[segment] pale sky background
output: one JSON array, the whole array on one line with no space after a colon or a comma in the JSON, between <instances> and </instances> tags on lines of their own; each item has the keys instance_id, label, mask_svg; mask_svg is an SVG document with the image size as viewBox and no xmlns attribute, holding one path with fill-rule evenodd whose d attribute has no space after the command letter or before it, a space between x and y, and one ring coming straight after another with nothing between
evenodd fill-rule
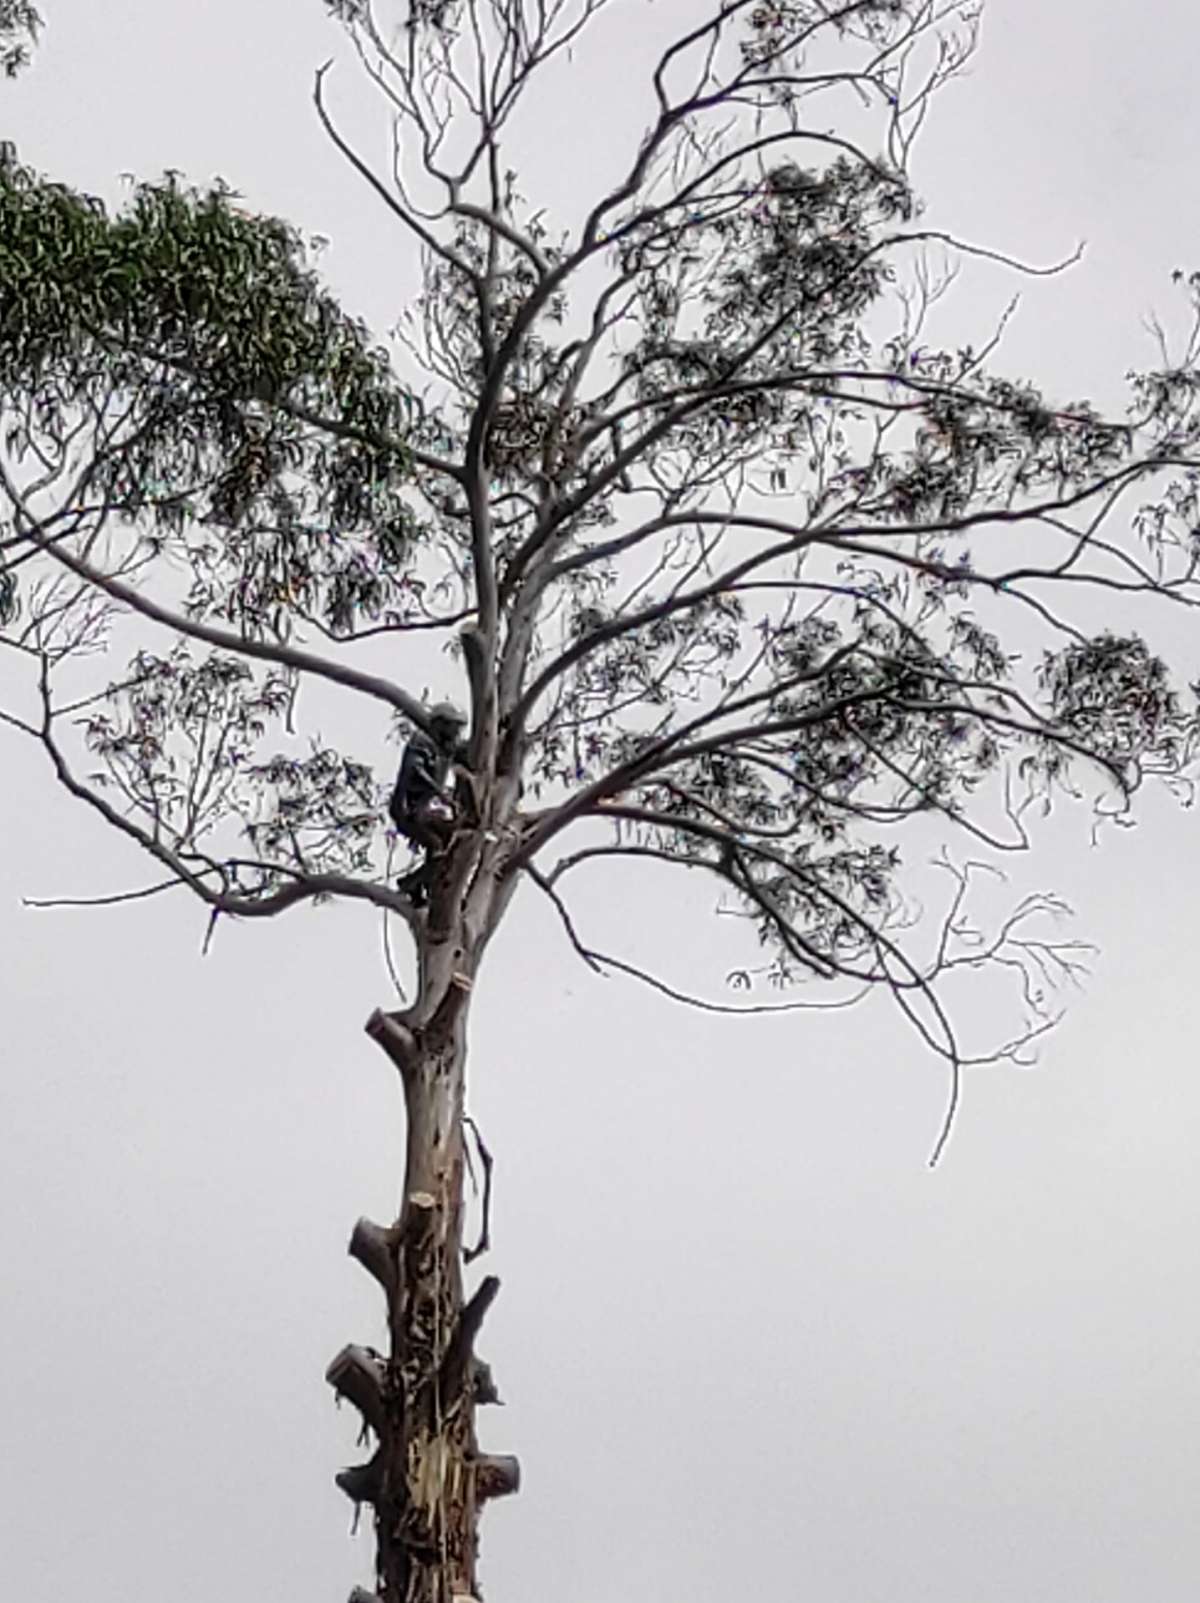
<instances>
[{"instance_id":1,"label":"pale sky background","mask_svg":"<svg viewBox=\"0 0 1200 1603\"><path fill-rule=\"evenodd\" d=\"M1194 972L1200 897L1195 815L1151 803L1140 828L1090 846L1084 818L1056 825L1019 884L1064 892L1103 954L1036 1070L977 1073L942 1168L924 1167L945 1094L944 1075L883 1007L831 1019L713 1021L581 969L542 904L523 896L486 965L472 1020L471 1101L498 1161L492 1269L504 1282L482 1345L509 1406L483 1414L485 1444L521 1456L524 1490L484 1515L482 1579L489 1603L718 1603L764 1597L819 1603L1191 1603L1200 1593L1196 1239L1200 1200ZM359 1455L321 1375L344 1341L381 1339L380 1304L344 1247L356 1215L392 1216L399 1184L399 1093L360 1024L389 995L374 913L335 907L220 933L202 962L203 912L180 897L111 911L30 913L21 896L117 891L152 878L132 850L59 794L38 755L7 736L0 745L1 1259L6 1294L0 1332L0 1594L32 1603L335 1603L369 1577L370 1549L331 1475ZM914 166L936 222L1043 262L1088 240L1085 261L1066 277L1029 285L1005 350L1008 370L1115 406L1124 370L1154 358L1140 319L1173 308L1169 270L1200 266L1196 13L1185 4L993 0L973 73L939 100ZM2 134L52 177L118 199L118 173L223 175L260 208L332 237L324 265L346 302L384 330L412 278L396 231L320 134L310 103L312 69L333 53L332 104L365 138L379 109L316 0L44 1L50 25L31 74L1 91ZM538 197L570 196L640 132L639 41L667 7L613 0L611 20L544 102ZM717 923L633 872L590 882L579 916L598 944L655 929L677 980L718 996L727 963ZM958 290L954 313L985 331L1012 287L989 268ZM1190 625L1173 642L1189 674L1200 670Z\"/></svg>"}]
</instances>

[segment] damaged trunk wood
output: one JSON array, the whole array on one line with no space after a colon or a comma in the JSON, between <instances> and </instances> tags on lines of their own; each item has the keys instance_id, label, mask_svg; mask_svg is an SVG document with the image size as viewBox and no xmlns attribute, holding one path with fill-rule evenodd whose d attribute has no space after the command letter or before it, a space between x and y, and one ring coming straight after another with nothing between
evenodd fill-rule
<instances>
[{"instance_id":1,"label":"damaged trunk wood","mask_svg":"<svg viewBox=\"0 0 1200 1603\"><path fill-rule=\"evenodd\" d=\"M399 1068L406 1113L406 1172L400 1216L390 1227L359 1220L348 1249L378 1283L387 1304L388 1354L351 1344L335 1357L325 1376L337 1394L355 1406L377 1444L371 1457L335 1477L346 1496L372 1510L377 1546L377 1597L385 1603L467 1603L478 1596L476 1570L479 1512L485 1500L515 1492L520 1478L516 1459L479 1452L475 1424L476 1407L497 1399L490 1375L474 1354L475 1338L500 1282L486 1276L468 1298L463 1279L465 1028L470 986L459 949L452 953L440 1002L428 1018L418 1009L372 1016L366 1030Z\"/></svg>"},{"instance_id":2,"label":"damaged trunk wood","mask_svg":"<svg viewBox=\"0 0 1200 1603\"><path fill-rule=\"evenodd\" d=\"M428 913L415 931L419 971L417 1001L403 1012L374 1012L366 1031L398 1069L405 1105L405 1172L399 1216L390 1226L359 1219L348 1250L376 1281L387 1305L388 1354L351 1343L331 1362L326 1377L336 1393L356 1407L376 1445L372 1455L336 1476L337 1484L357 1504L371 1507L376 1539L377 1590L357 1597L391 1603L472 1603L478 1596L476 1573L479 1515L485 1501L517 1491L520 1471L515 1457L480 1453L476 1433L476 1407L500 1401L489 1370L475 1355L475 1339L500 1282L486 1276L467 1297L463 1278L465 1065L467 1017L473 980L485 948L513 891L503 872L504 831L498 826L443 858L432 883ZM515 785L493 790L491 807L515 805Z\"/></svg>"}]
</instances>

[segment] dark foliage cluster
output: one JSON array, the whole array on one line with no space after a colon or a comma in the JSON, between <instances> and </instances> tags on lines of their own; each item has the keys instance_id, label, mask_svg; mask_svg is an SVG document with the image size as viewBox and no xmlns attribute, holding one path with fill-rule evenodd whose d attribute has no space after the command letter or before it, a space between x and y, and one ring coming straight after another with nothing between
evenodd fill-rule
<instances>
[{"instance_id":1,"label":"dark foliage cluster","mask_svg":"<svg viewBox=\"0 0 1200 1603\"><path fill-rule=\"evenodd\" d=\"M10 147L0 165L0 316L5 328L0 373L6 396L5 448L18 466L61 454L85 436L93 450L71 491L70 516L87 506L135 527L146 544L182 559L191 579L186 603L194 615L222 618L253 634L282 636L302 617L339 635L393 612L398 620L420 610L404 580L414 567L415 531L401 491L409 408L365 326L343 314L309 262L309 250L296 230L277 220L247 216L224 184L200 193L170 176L161 185L139 184L123 213L111 218L101 203L40 179L18 163Z\"/></svg>"},{"instance_id":2,"label":"dark foliage cluster","mask_svg":"<svg viewBox=\"0 0 1200 1603\"><path fill-rule=\"evenodd\" d=\"M14 77L29 63L31 47L36 40L42 26L41 15L29 0L0 0L0 69L8 79Z\"/></svg>"}]
</instances>

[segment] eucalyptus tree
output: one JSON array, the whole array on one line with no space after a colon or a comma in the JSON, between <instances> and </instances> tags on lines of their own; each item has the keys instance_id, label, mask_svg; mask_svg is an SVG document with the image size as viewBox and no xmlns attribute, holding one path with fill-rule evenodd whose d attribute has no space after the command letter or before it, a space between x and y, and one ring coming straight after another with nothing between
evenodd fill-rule
<instances>
[{"instance_id":1,"label":"eucalyptus tree","mask_svg":"<svg viewBox=\"0 0 1200 1603\"><path fill-rule=\"evenodd\" d=\"M1031 1010L1009 1052L1047 1023L1044 979L1072 972L1074 954L1033 922L1053 899L1029 897L984 930L965 922L974 863L1032 845L1041 808L1062 793L1119 814L1147 778L1181 787L1196 747L1196 702L1132 626L1145 610L1196 601L1195 348L1133 380L1127 412L1115 421L1000 373L995 333L968 347L936 341L941 261L968 260L974 248L926 226L908 164L932 96L970 60L979 19L970 0L707 0L661 50L638 39L664 12L609 0L420 0L388 19L360 0L330 3L393 121L392 159L379 163L341 132L327 67L316 74L314 114L424 275L388 350L337 306L297 229L241 210L231 189L147 181L119 214L33 174L7 148L0 166L0 549L7 730L39 745L57 782L158 867L153 892L185 888L219 919L266 919L336 897L383 910L407 931L415 977L410 1001L376 1010L366 1028L397 1068L408 1126L400 1217L356 1226L350 1246L386 1298L389 1352L348 1345L327 1377L361 1412L375 1450L338 1483L374 1515L379 1596L393 1603L443 1603L475 1595L479 1509L517 1485L516 1460L480 1452L474 1419L496 1392L474 1346L497 1280L468 1281L464 1213L466 1041L473 985L519 885L549 899L581 958L716 1011L782 1010L883 991L947 1065L951 1115L965 1058L942 994L948 975L989 964L1018 980ZM470 715L456 830L419 907L395 886L386 767L305 730L315 700L354 696L409 732L430 727L415 675L425 641L448 644ZM591 948L572 917L568 885L597 865L638 878L649 862L709 876L724 910L745 920L750 956L730 977L749 997L721 999ZM581 61L613 21L644 76L645 124L606 129L616 172L557 222L518 185L509 152L538 129L540 88ZM965 842L944 913L923 927L900 843Z\"/></svg>"}]
</instances>

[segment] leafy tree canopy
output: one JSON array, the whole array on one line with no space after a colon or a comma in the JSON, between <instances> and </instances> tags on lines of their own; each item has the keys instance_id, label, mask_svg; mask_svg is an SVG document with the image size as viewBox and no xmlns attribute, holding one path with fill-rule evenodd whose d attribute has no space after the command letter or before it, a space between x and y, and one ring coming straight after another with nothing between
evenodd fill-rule
<instances>
[{"instance_id":1,"label":"leafy tree canopy","mask_svg":"<svg viewBox=\"0 0 1200 1603\"><path fill-rule=\"evenodd\" d=\"M330 5L392 109L398 161L386 177L338 131L324 68L314 98L327 134L420 255L425 287L386 353L320 282L311 242L280 220L244 214L228 186L140 183L119 215L29 171L9 148L0 164L0 387L4 643L30 663L39 704L5 716L46 748L60 779L220 913L264 916L315 896L352 895L421 922L386 882L385 782L369 761L320 739L297 751L304 682L329 680L424 722L396 651L419 630L461 654L471 694L471 763L482 808L446 884L534 881L589 962L631 966L587 949L563 896L567 876L600 859L704 870L756 933L763 956L738 981L889 989L933 1046L957 1065L962 1055L936 992L939 975L988 955L1018 971L1035 1001L1041 966L1069 968L1068 950L1027 936L1037 898L979 946L964 946L965 868L935 936L916 945L902 843L959 838L974 852L1024 849L1031 803L1088 790L1119 812L1147 777L1182 784L1196 751L1196 700L1131 625L1130 597L1194 605L1197 548L1195 351L1132 379L1128 411L1115 419L1002 374L994 330L969 346L938 343L939 259L970 258L974 248L926 226L907 168L931 96L971 58L978 17L967 2L726 3L695 23L649 69L650 123L631 139L622 175L553 226L507 165L504 144L518 108L583 39L604 0L542 6L456 1L418 8L394 35L365 3ZM97 647L131 642L116 676L87 662Z\"/></svg>"}]
</instances>

